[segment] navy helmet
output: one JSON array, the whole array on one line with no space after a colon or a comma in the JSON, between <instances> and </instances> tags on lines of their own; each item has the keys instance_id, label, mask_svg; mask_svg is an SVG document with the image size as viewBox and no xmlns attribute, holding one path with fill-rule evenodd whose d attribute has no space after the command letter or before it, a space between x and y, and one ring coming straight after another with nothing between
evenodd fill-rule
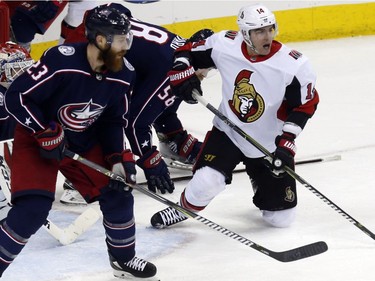
<instances>
[{"instance_id":1,"label":"navy helmet","mask_svg":"<svg viewBox=\"0 0 375 281\"><path fill-rule=\"evenodd\" d=\"M91 42L95 42L97 35L101 35L106 37L108 45L112 43L114 35L126 35L131 34L130 27L131 29L131 25L127 15L115 8L108 5L102 5L88 11L85 17L85 30L87 39Z\"/></svg>"}]
</instances>

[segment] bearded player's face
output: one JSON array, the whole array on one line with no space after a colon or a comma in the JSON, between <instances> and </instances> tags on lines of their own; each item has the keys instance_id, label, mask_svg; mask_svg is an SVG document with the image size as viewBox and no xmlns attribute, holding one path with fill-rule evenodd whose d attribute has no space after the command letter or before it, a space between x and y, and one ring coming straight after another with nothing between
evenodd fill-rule
<instances>
[{"instance_id":1,"label":"bearded player's face","mask_svg":"<svg viewBox=\"0 0 375 281\"><path fill-rule=\"evenodd\" d=\"M103 53L103 60L105 64L108 69L114 72L120 71L122 69L123 65L123 57L126 53L127 50L129 50L132 42L132 34L130 31L128 34L124 35L116 35L113 37L113 41L111 45L110 49Z\"/></svg>"},{"instance_id":2,"label":"bearded player's face","mask_svg":"<svg viewBox=\"0 0 375 281\"><path fill-rule=\"evenodd\" d=\"M111 47L108 51L104 52L103 53L102 55L104 63L109 70L113 72L117 72L121 70L122 70L124 62L123 63L123 58L126 53L126 51L124 50L118 50L114 49L111 45Z\"/></svg>"}]
</instances>

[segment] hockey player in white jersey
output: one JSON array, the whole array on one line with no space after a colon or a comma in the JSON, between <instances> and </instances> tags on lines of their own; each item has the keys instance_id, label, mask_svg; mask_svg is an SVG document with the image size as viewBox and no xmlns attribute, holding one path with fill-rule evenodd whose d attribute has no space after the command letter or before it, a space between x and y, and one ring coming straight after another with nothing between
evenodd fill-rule
<instances>
[{"instance_id":1,"label":"hockey player in white jersey","mask_svg":"<svg viewBox=\"0 0 375 281\"><path fill-rule=\"evenodd\" d=\"M287 227L292 223L295 217L297 201L296 186L295 180L284 172L283 167L287 166L294 169L294 158L296 151L295 139L301 132L316 109L320 98L315 88L316 76L307 58L299 52L288 47L274 39L277 32L277 24L274 14L266 7L260 4L243 7L239 12L237 21L240 31L222 31L200 42L186 45L177 50L173 68L170 73L171 86L174 94L193 104L198 102L191 96L194 89L202 94L199 80L193 69L216 67L220 73L222 80L222 100L218 109L237 126L274 154L272 159L265 159L265 155L217 117L214 118L212 130L208 132L194 169L194 176L180 196L180 205L194 212L202 211L232 180L232 173L237 164L243 162L254 191L253 202L260 210L265 222L275 227ZM186 220L185 216L172 208L168 208L153 215L150 223L158 229Z\"/></svg>"}]
</instances>

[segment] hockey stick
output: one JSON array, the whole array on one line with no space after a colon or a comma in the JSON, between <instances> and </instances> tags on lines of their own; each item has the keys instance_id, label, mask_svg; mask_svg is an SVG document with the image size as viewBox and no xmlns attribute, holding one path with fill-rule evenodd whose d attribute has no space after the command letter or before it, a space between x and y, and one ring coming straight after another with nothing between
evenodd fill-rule
<instances>
[{"instance_id":1,"label":"hockey stick","mask_svg":"<svg viewBox=\"0 0 375 281\"><path fill-rule=\"evenodd\" d=\"M347 213L329 199L300 176L288 166L284 166L285 172L289 174L293 178L298 181L314 194L321 199L336 211L352 223L358 228L366 234L373 239L375 239L375 234L369 230ZM236 125L228 118L218 110L209 103L200 95L196 92L193 92L193 96L196 100L207 108L218 117L227 125L240 135L246 140L259 150L266 156L272 159L273 157L271 153L259 143L250 136Z\"/></svg>"},{"instance_id":2,"label":"hockey stick","mask_svg":"<svg viewBox=\"0 0 375 281\"><path fill-rule=\"evenodd\" d=\"M64 228L60 228L49 219L47 218L45 222L42 227L53 237L63 245L67 245L72 243L81 235L95 223L100 217L97 211L92 208L88 208L73 221L68 227ZM0 152L0 189L3 193L7 201L10 203L11 194L10 189L11 191L10 174L11 172L5 159ZM9 148L1 143L0 151L5 153L5 149Z\"/></svg>"},{"instance_id":3,"label":"hockey stick","mask_svg":"<svg viewBox=\"0 0 375 281\"><path fill-rule=\"evenodd\" d=\"M186 216L195 219L213 229L241 243L254 249L259 252L268 256L281 262L290 262L320 254L327 251L328 247L326 243L322 241L317 242L289 250L278 252L272 251L244 237L197 214L188 210L169 200L137 184L132 185L126 184L131 187L152 198L170 207L172 207L182 213ZM119 175L115 174L111 171L93 162L88 160L73 152L65 148L65 155L109 177L114 180L120 181L125 183L125 179Z\"/></svg>"},{"instance_id":4,"label":"hockey stick","mask_svg":"<svg viewBox=\"0 0 375 281\"><path fill-rule=\"evenodd\" d=\"M100 217L100 215L97 211L92 208L88 208L75 219L68 227L64 228L59 227L48 219L46 221L42 227L52 236L63 245L67 245L73 243L80 236L85 232L94 224L95 224Z\"/></svg>"},{"instance_id":5,"label":"hockey stick","mask_svg":"<svg viewBox=\"0 0 375 281\"><path fill-rule=\"evenodd\" d=\"M302 165L315 163L324 162L334 161L341 160L341 155L334 155L330 156L323 156L321 157L302 160L297 160L294 165ZM164 159L168 167L171 168L177 169L179 170L192 171L192 166L194 165L182 163L178 161L170 159ZM190 179L191 175L188 176L178 177L171 179L175 181L180 181ZM245 168L234 169L233 173L241 173L246 171Z\"/></svg>"}]
</instances>

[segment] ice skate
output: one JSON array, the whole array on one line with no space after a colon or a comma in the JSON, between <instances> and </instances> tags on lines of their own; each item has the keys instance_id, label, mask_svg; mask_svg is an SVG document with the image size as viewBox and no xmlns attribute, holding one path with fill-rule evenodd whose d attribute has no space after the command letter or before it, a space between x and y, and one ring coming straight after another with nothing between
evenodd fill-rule
<instances>
[{"instance_id":1,"label":"ice skate","mask_svg":"<svg viewBox=\"0 0 375 281\"><path fill-rule=\"evenodd\" d=\"M69 205L86 206L88 204L87 203L83 198L80 193L76 190L75 190L73 185L70 181L66 180L65 181L63 187L64 190L62 195L60 199L60 201L62 204Z\"/></svg>"},{"instance_id":2,"label":"ice skate","mask_svg":"<svg viewBox=\"0 0 375 281\"><path fill-rule=\"evenodd\" d=\"M170 226L185 220L188 218L173 208L169 207L165 209L154 214L151 219L151 223L153 227L160 229Z\"/></svg>"},{"instance_id":3,"label":"ice skate","mask_svg":"<svg viewBox=\"0 0 375 281\"><path fill-rule=\"evenodd\" d=\"M113 273L115 277L128 280L139 280L156 281L161 280L155 276L157 271L156 266L150 262L137 257L135 257L131 260L125 263L117 260L109 253L110 264L113 269Z\"/></svg>"}]
</instances>

